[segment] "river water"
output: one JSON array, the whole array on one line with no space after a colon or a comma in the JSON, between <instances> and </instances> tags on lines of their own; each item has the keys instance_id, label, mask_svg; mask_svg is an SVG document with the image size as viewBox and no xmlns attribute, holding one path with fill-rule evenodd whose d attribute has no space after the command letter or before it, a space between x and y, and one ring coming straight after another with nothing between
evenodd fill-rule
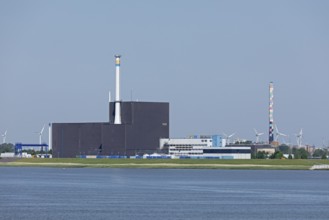
<instances>
[{"instance_id":1,"label":"river water","mask_svg":"<svg viewBox=\"0 0 329 220\"><path fill-rule=\"evenodd\" d=\"M181 169L122 169L90 168L42 168L0 167L0 219L24 219L28 220L65 219L73 220L92 219L115 219L119 220L138 219L156 220L167 219L244 219L292 219L296 220L317 219L329 219L329 171L284 171L262 170L215 170Z\"/></svg>"}]
</instances>

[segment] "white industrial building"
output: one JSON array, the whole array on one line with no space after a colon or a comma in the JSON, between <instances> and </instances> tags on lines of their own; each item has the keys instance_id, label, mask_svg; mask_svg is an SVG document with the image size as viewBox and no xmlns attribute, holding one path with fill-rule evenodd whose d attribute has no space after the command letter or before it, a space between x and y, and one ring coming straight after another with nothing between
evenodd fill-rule
<instances>
[{"instance_id":1,"label":"white industrial building","mask_svg":"<svg viewBox=\"0 0 329 220\"><path fill-rule=\"evenodd\" d=\"M214 159L251 159L251 147L225 147L226 141L219 135L202 135L200 136L193 136L186 138L172 138L160 139L160 149L168 149L169 155L173 158L197 158L201 159L205 158Z\"/></svg>"},{"instance_id":2,"label":"white industrial building","mask_svg":"<svg viewBox=\"0 0 329 220\"><path fill-rule=\"evenodd\" d=\"M17 157L14 152L4 152L6 153L1 153L0 156L2 158L12 158ZM26 158L31 158L32 156L32 155L25 152L22 152L21 156L19 157Z\"/></svg>"}]
</instances>

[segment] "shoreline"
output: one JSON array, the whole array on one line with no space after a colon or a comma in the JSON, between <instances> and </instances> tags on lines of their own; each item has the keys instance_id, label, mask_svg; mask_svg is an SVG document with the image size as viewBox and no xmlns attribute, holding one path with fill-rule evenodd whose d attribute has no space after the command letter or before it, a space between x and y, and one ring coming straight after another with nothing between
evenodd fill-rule
<instances>
[{"instance_id":1,"label":"shoreline","mask_svg":"<svg viewBox=\"0 0 329 220\"><path fill-rule=\"evenodd\" d=\"M233 169L256 170L329 170L329 160L256 160L209 160L203 159L197 160L193 159L181 160L171 160L167 159L163 160L157 159L85 159L75 158L51 159L29 158L28 159L12 158L8 159L2 158L0 161L0 167L42 167L65 168L135 168L158 169Z\"/></svg>"},{"instance_id":2,"label":"shoreline","mask_svg":"<svg viewBox=\"0 0 329 220\"><path fill-rule=\"evenodd\" d=\"M4 163L13 162L19 159L15 158L0 158L0 163Z\"/></svg>"}]
</instances>

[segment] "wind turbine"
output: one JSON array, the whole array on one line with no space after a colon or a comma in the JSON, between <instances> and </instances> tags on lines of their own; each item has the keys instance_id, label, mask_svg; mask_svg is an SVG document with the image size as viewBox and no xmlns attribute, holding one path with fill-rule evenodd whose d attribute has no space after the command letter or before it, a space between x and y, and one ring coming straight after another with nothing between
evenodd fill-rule
<instances>
[{"instance_id":1,"label":"wind turbine","mask_svg":"<svg viewBox=\"0 0 329 220\"><path fill-rule=\"evenodd\" d=\"M3 138L3 144L7 143L6 142L6 140L7 130L2 134L1 135Z\"/></svg>"},{"instance_id":2,"label":"wind turbine","mask_svg":"<svg viewBox=\"0 0 329 220\"><path fill-rule=\"evenodd\" d=\"M265 133L261 133L257 132L258 131L254 128L256 139L256 143L260 142L259 141L259 137Z\"/></svg>"},{"instance_id":3,"label":"wind turbine","mask_svg":"<svg viewBox=\"0 0 329 220\"><path fill-rule=\"evenodd\" d=\"M294 134L296 135L296 140L298 147L301 147L302 146L302 142L303 134L302 127L300 131L298 134Z\"/></svg>"},{"instance_id":4,"label":"wind turbine","mask_svg":"<svg viewBox=\"0 0 329 220\"><path fill-rule=\"evenodd\" d=\"M222 134L224 135L226 140L227 140L227 144L230 144L230 138L234 136L235 134L235 132L233 133L229 135L228 135L224 133Z\"/></svg>"},{"instance_id":5,"label":"wind turbine","mask_svg":"<svg viewBox=\"0 0 329 220\"><path fill-rule=\"evenodd\" d=\"M46 125L44 125L41 130L40 132L36 132L38 135L39 133L39 143L41 146L42 142L42 134L44 130L45 126Z\"/></svg>"},{"instance_id":6,"label":"wind turbine","mask_svg":"<svg viewBox=\"0 0 329 220\"><path fill-rule=\"evenodd\" d=\"M285 137L289 136L283 133L279 132L277 125L275 125L275 139L277 142L280 136Z\"/></svg>"}]
</instances>

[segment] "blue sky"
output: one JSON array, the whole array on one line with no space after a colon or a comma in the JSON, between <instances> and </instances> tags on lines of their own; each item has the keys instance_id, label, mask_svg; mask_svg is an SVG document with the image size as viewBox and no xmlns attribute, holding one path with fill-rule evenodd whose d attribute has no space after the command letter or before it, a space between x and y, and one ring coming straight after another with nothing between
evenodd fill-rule
<instances>
[{"instance_id":1,"label":"blue sky","mask_svg":"<svg viewBox=\"0 0 329 220\"><path fill-rule=\"evenodd\" d=\"M274 82L274 119L281 132L290 135L290 142L297 143L294 136L302 127L304 132L304 143L321 146L323 142L329 145L329 100L329 1L323 1L190 1L186 0L176 1L34 1L1 0L0 5L0 83L0 133L8 129L7 142L38 142L38 135L33 133L49 122L102 122L108 120L108 90L114 95L114 54L122 54L121 92L123 100L130 101L132 92L132 100L170 102L170 137L180 137L195 134L237 133L236 137L255 140L254 129L268 133L268 88L270 80ZM42 139L48 140L46 131ZM267 141L267 134L260 138Z\"/></svg>"}]
</instances>

